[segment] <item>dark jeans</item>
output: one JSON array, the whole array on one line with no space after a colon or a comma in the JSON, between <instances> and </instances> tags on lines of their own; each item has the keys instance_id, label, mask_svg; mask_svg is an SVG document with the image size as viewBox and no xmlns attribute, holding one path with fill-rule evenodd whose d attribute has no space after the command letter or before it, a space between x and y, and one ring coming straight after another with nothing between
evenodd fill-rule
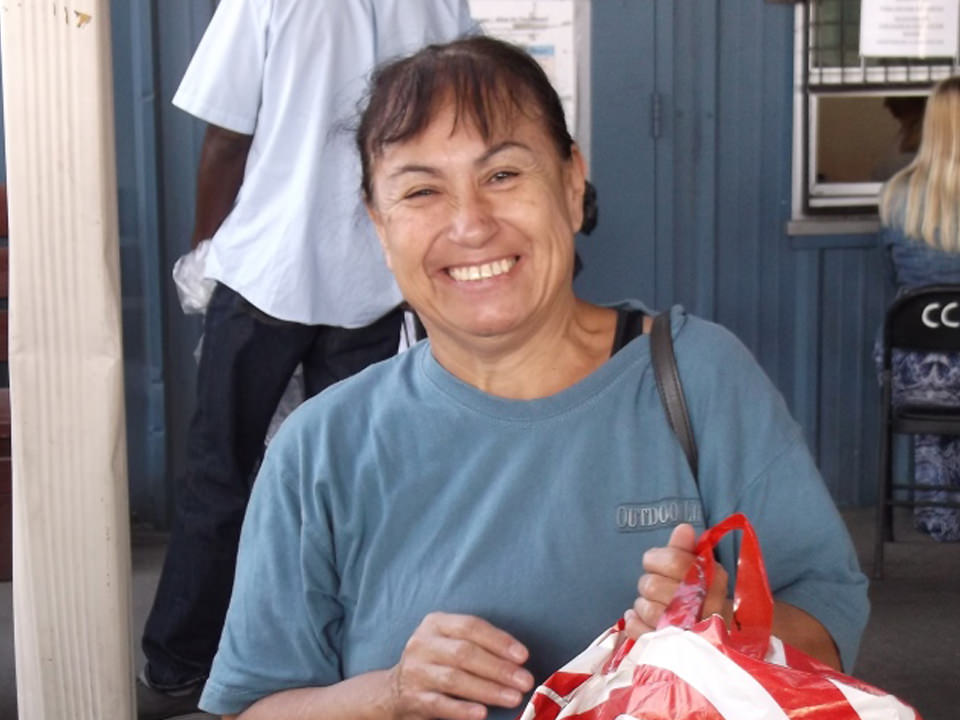
<instances>
[{"instance_id":1,"label":"dark jeans","mask_svg":"<svg viewBox=\"0 0 960 720\"><path fill-rule=\"evenodd\" d=\"M302 363L306 397L314 395L329 385L397 352L402 313L398 308L366 328L353 329L282 322L257 311L239 295L221 283L216 287L207 310L197 384L197 402L188 437L185 475L178 487L174 521L154 603L145 625L142 646L147 659L147 678L154 687L166 691L191 686L207 676L219 639L231 591L240 530L256 467L262 454L270 420L297 365Z\"/></svg>"}]
</instances>

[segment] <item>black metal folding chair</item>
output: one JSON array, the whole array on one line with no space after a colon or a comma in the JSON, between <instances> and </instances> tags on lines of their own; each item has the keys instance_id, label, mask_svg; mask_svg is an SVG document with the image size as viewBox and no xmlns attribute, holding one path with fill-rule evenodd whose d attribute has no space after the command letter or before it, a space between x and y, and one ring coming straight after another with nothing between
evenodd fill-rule
<instances>
[{"instance_id":1,"label":"black metal folding chair","mask_svg":"<svg viewBox=\"0 0 960 720\"><path fill-rule=\"evenodd\" d=\"M934 352L960 352L960 285L932 285L911 290L899 296L886 311L883 331L881 394L881 425L880 454L873 577L879 580L883 575L884 542L894 542L893 511L894 506L960 508L960 488L950 492L951 501L917 500L914 491L935 489L914 483L892 483L892 443L894 434L960 435L960 405L935 405L911 402L894 406L892 399L891 357L893 349ZM907 491L907 497L898 496L896 491Z\"/></svg>"}]
</instances>

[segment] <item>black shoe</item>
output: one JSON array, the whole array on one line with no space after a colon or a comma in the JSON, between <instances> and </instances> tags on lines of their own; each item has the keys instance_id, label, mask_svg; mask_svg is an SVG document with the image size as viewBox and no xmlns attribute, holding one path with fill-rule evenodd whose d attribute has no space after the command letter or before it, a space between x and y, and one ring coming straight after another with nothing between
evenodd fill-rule
<instances>
[{"instance_id":1,"label":"black shoe","mask_svg":"<svg viewBox=\"0 0 960 720\"><path fill-rule=\"evenodd\" d=\"M167 693L151 687L143 678L138 676L136 682L137 708L137 720L164 720L190 714L201 713L198 704L203 686L203 683L173 694ZM204 714L207 718L214 716Z\"/></svg>"}]
</instances>

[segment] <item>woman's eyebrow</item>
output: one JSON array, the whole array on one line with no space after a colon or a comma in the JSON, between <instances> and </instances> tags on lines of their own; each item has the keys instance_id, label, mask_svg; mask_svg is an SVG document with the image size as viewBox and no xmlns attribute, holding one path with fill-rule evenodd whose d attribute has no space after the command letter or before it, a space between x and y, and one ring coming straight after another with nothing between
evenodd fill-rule
<instances>
[{"instance_id":1,"label":"woman's eyebrow","mask_svg":"<svg viewBox=\"0 0 960 720\"><path fill-rule=\"evenodd\" d=\"M532 152L531 148L527 145L521 142L513 140L506 140L495 145L489 148L480 156L474 162L475 165L480 166L488 162L491 158L500 153L510 149L519 149ZM439 176L442 174L440 170L434 167L427 165L413 163L409 163L401 166L389 173L388 178L393 179L405 174L412 173L420 173L432 176Z\"/></svg>"},{"instance_id":2,"label":"woman's eyebrow","mask_svg":"<svg viewBox=\"0 0 960 720\"><path fill-rule=\"evenodd\" d=\"M475 162L476 165L481 165L487 162L494 156L501 152L515 148L532 152L531 148L527 145L521 142L514 140L506 140L495 145L490 148L479 157Z\"/></svg>"},{"instance_id":3,"label":"woman's eyebrow","mask_svg":"<svg viewBox=\"0 0 960 720\"><path fill-rule=\"evenodd\" d=\"M389 179L394 179L406 173L422 173L434 176L439 176L440 172L435 168L427 165L411 164L406 164L391 172L388 176Z\"/></svg>"}]
</instances>

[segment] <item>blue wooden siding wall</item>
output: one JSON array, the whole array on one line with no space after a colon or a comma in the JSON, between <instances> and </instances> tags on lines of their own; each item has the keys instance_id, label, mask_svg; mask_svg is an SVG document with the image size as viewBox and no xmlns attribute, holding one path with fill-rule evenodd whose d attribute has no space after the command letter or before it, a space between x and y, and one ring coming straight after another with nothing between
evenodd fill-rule
<instances>
[{"instance_id":1,"label":"blue wooden siding wall","mask_svg":"<svg viewBox=\"0 0 960 720\"><path fill-rule=\"evenodd\" d=\"M166 386L167 448L168 504L165 509L168 517L176 482L183 470L187 433L194 402L196 366L194 353L202 332L202 321L196 316L185 316L181 311L170 272L175 260L190 249L196 184L195 175L204 128L202 124L171 104L174 93L216 5L215 0L152 0L156 46L154 75L157 100L157 141L160 148L158 171L159 195L162 200L162 221L160 231L161 272L165 290L163 294Z\"/></svg>"},{"instance_id":2,"label":"blue wooden siding wall","mask_svg":"<svg viewBox=\"0 0 960 720\"><path fill-rule=\"evenodd\" d=\"M586 266L577 286L586 296L604 301L635 295L660 308L678 301L694 312L726 325L748 345L781 391L804 430L834 497L843 505L870 504L875 494L877 392L868 350L888 292L874 236L790 238L784 230L791 213L791 160L793 68L793 6L752 0L693 2L678 0L605 0L593 2L593 90L592 177L598 187L601 211L597 233L579 243Z\"/></svg>"},{"instance_id":3,"label":"blue wooden siding wall","mask_svg":"<svg viewBox=\"0 0 960 720\"><path fill-rule=\"evenodd\" d=\"M111 11L117 151L128 458L132 518L135 524L159 528L169 527L177 478L182 470L185 442L195 385L193 352L201 331L199 319L182 315L170 274L174 260L188 249L193 209L194 178L202 127L169 104L177 83L215 7L213 0L168 2L133 2L112 0Z\"/></svg>"},{"instance_id":4,"label":"blue wooden siding wall","mask_svg":"<svg viewBox=\"0 0 960 720\"><path fill-rule=\"evenodd\" d=\"M163 294L159 232L160 223L157 187L156 95L154 89L153 24L149 5L115 0L111 3L112 41L114 72L122 303L125 363L126 416L131 505L135 521L157 526L165 525L168 511L166 406L162 324L163 310L158 300Z\"/></svg>"},{"instance_id":5,"label":"blue wooden siding wall","mask_svg":"<svg viewBox=\"0 0 960 720\"><path fill-rule=\"evenodd\" d=\"M784 231L790 215L793 39L793 7L751 0L593 0L593 103L592 178L600 190L601 222L595 234L579 241L586 268L578 282L579 291L593 300L611 300L634 295L659 308L679 301L692 311L727 325L751 348L781 391L804 429L833 495L842 506L872 503L876 458L876 388L868 350L888 292L883 279L883 262L872 236L791 238ZM176 479L181 471L195 380L193 352L201 331L199 319L181 314L169 272L175 259L189 248L197 160L204 127L169 103L215 5L214 0L153 0L149 4L114 0L113 11L117 108L131 497L134 520L161 528L168 526Z\"/></svg>"}]
</instances>

